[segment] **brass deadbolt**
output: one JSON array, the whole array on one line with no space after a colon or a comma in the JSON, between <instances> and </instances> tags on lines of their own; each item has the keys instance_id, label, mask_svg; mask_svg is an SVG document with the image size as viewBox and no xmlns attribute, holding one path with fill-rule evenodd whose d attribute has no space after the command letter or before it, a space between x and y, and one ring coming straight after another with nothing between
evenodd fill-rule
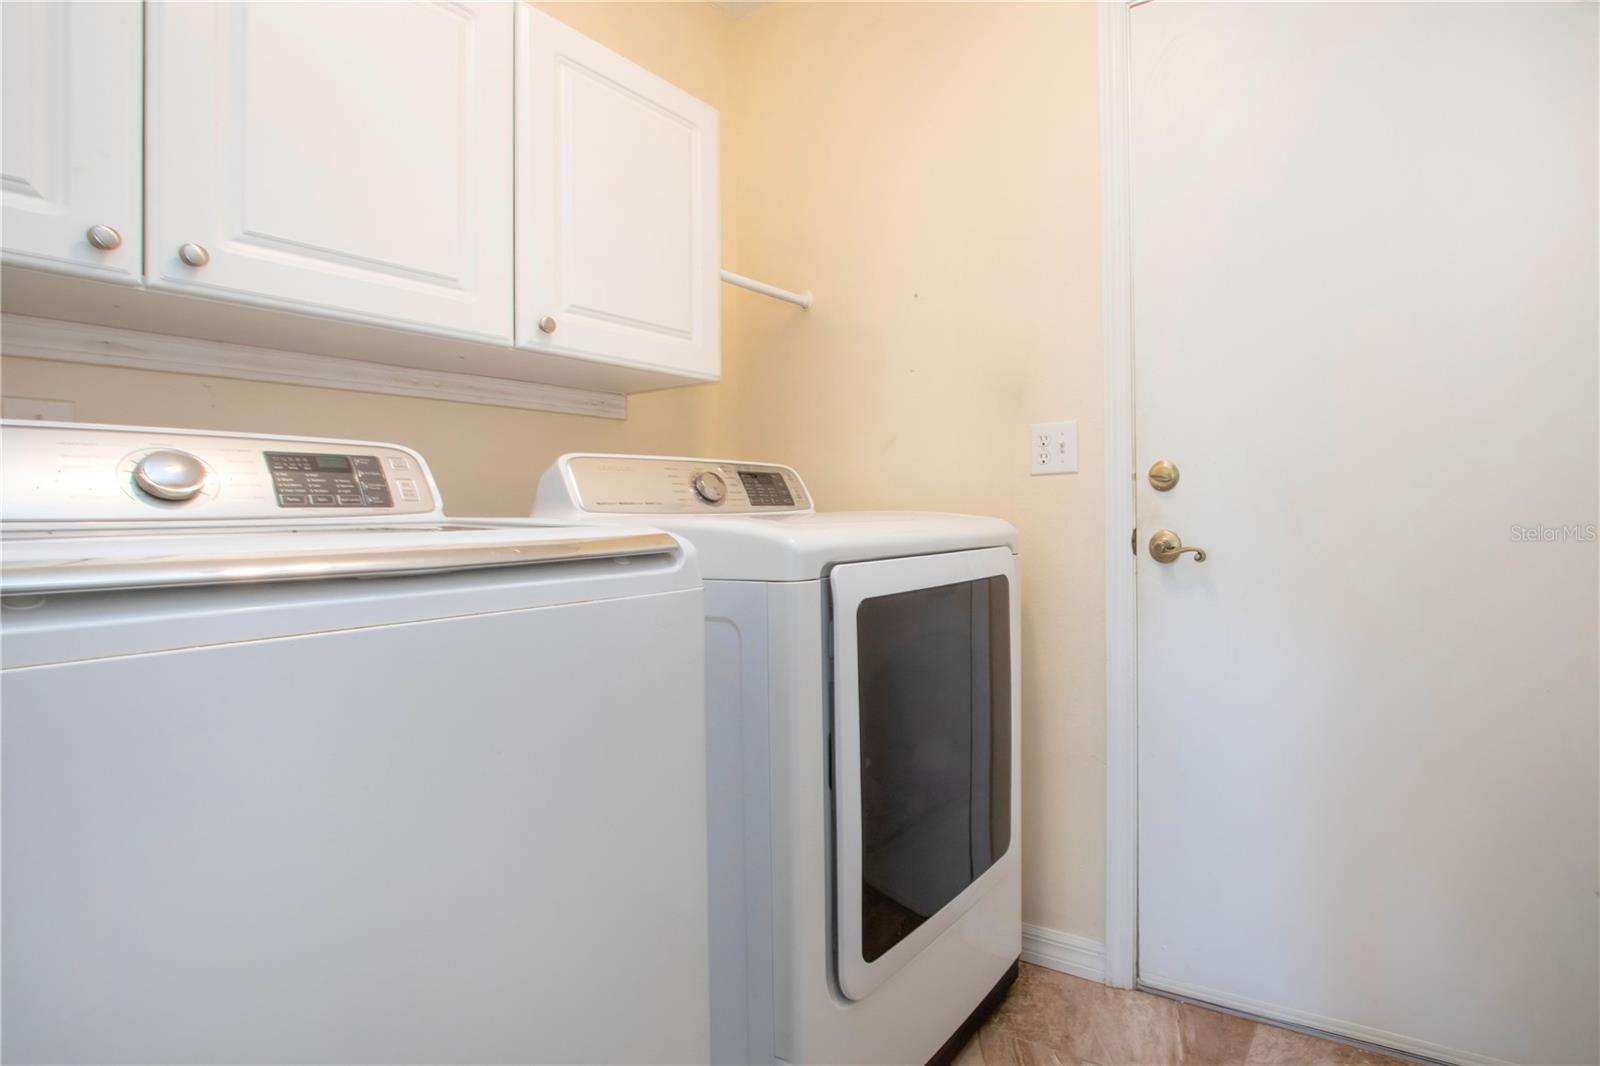
<instances>
[{"instance_id":1,"label":"brass deadbolt","mask_svg":"<svg viewBox=\"0 0 1600 1066\"><path fill-rule=\"evenodd\" d=\"M1179 469L1170 461L1162 459L1155 462L1150 468L1148 474L1149 483L1156 491L1163 492L1169 491L1176 486L1180 477Z\"/></svg>"}]
</instances>

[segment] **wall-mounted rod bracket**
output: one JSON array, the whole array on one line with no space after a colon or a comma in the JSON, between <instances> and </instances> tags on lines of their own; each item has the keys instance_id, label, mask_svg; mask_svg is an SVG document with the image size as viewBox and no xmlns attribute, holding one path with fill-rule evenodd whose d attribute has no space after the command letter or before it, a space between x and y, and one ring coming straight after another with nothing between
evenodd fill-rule
<instances>
[{"instance_id":1,"label":"wall-mounted rod bracket","mask_svg":"<svg viewBox=\"0 0 1600 1066\"><path fill-rule=\"evenodd\" d=\"M724 269L721 273L721 280L725 283L737 286L754 292L797 305L803 310L809 310L813 301L813 294L809 291L797 293L761 282Z\"/></svg>"}]
</instances>

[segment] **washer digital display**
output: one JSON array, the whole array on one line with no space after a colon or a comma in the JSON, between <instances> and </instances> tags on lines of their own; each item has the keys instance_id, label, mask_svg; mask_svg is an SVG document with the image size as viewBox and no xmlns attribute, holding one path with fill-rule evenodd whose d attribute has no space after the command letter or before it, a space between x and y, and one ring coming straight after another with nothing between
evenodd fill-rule
<instances>
[{"instance_id":1,"label":"washer digital display","mask_svg":"<svg viewBox=\"0 0 1600 1066\"><path fill-rule=\"evenodd\" d=\"M378 456L272 452L264 454L272 479L277 505L286 508L385 508L395 506L389 485Z\"/></svg>"}]
</instances>

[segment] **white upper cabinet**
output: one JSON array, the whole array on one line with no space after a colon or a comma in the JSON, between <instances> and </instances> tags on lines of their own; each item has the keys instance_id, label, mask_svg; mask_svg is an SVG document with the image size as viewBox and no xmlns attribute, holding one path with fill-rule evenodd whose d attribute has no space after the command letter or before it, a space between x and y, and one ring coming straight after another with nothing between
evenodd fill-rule
<instances>
[{"instance_id":1,"label":"white upper cabinet","mask_svg":"<svg viewBox=\"0 0 1600 1066\"><path fill-rule=\"evenodd\" d=\"M148 4L146 189L148 213L145 272L150 286L504 344L512 339L512 6L504 3L159 3Z\"/></svg>"},{"instance_id":2,"label":"white upper cabinet","mask_svg":"<svg viewBox=\"0 0 1600 1066\"><path fill-rule=\"evenodd\" d=\"M719 130L716 110L526 4L492 0L349 2L58 2L1 2L3 57L0 248L5 313L480 377L622 394L715 379L720 375ZM120 288L86 283L84 277L124 281Z\"/></svg>"},{"instance_id":3,"label":"white upper cabinet","mask_svg":"<svg viewBox=\"0 0 1600 1066\"><path fill-rule=\"evenodd\" d=\"M517 6L516 167L516 340L520 347L620 365L661 370L692 380L710 380L720 373L719 194L719 130L716 110L531 7Z\"/></svg>"},{"instance_id":4,"label":"white upper cabinet","mask_svg":"<svg viewBox=\"0 0 1600 1066\"><path fill-rule=\"evenodd\" d=\"M0 5L0 40L3 44L0 89L0 247L7 263L83 274L111 280L137 281L141 266L141 147L142 11L139 4L7 2Z\"/></svg>"}]
</instances>

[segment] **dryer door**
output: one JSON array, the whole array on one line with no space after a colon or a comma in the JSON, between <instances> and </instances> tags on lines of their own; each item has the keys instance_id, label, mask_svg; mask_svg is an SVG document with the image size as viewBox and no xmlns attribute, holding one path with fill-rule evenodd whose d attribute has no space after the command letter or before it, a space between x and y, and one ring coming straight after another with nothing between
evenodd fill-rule
<instances>
[{"instance_id":1,"label":"dryer door","mask_svg":"<svg viewBox=\"0 0 1600 1066\"><path fill-rule=\"evenodd\" d=\"M839 987L851 999L860 1000L953 924L1016 859L1019 766L1017 644L1020 619L1015 557L1005 548L840 565L831 570L834 630L834 775L836 950Z\"/></svg>"}]
</instances>

